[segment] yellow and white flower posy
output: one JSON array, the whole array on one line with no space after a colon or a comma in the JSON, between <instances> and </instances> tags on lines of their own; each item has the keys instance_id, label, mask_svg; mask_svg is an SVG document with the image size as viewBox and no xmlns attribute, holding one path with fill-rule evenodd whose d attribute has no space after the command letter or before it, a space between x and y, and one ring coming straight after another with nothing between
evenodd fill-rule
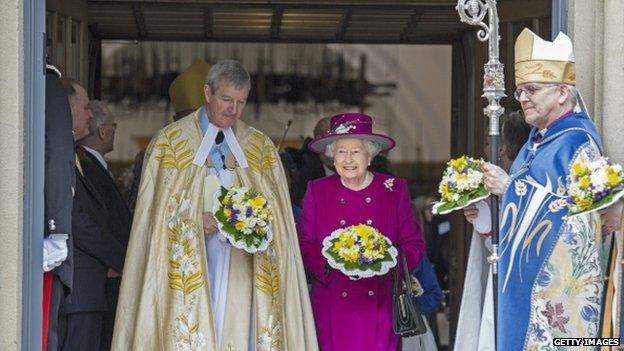
<instances>
[{"instance_id":1,"label":"yellow and white flower posy","mask_svg":"<svg viewBox=\"0 0 624 351\"><path fill-rule=\"evenodd\" d=\"M341 228L334 231L323 240L323 246L322 253L332 268L337 269L352 279L366 278L379 275L383 275L396 265L397 250L392 244L391 240L376 229L363 223L345 228Z\"/></svg>"},{"instance_id":2,"label":"yellow and white flower posy","mask_svg":"<svg viewBox=\"0 0 624 351\"><path fill-rule=\"evenodd\" d=\"M568 217L584 213L588 213L602 209L609 206L621 198L624 194L624 172L621 165L611 162L607 157L601 157L591 162L582 160L578 160L574 162L570 169L567 181L568 187L568 194L567 201L569 209Z\"/></svg>"},{"instance_id":3,"label":"yellow and white flower posy","mask_svg":"<svg viewBox=\"0 0 624 351\"><path fill-rule=\"evenodd\" d=\"M272 211L265 197L261 194L247 187L233 187L229 189L222 187L215 193L213 213L217 222L220 234L230 241L233 246L251 253L260 252L266 250L273 237L271 226L272 218Z\"/></svg>"},{"instance_id":4,"label":"yellow and white flower posy","mask_svg":"<svg viewBox=\"0 0 624 351\"><path fill-rule=\"evenodd\" d=\"M441 197L440 201L435 203L432 210L434 214L445 214L465 207L486 198L490 195L483 183L483 174L482 169L485 162L481 159L474 159L465 155L448 162L438 189Z\"/></svg>"}]
</instances>

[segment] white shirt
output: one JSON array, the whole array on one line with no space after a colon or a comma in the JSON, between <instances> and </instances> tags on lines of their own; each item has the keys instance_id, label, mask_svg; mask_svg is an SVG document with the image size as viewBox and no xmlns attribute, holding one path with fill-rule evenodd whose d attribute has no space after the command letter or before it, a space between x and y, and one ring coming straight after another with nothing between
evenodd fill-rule
<instances>
[{"instance_id":1,"label":"white shirt","mask_svg":"<svg viewBox=\"0 0 624 351\"><path fill-rule=\"evenodd\" d=\"M102 155L97 151L84 145L81 145L82 147L94 156L96 157L96 158L104 168L108 170L108 165L106 161Z\"/></svg>"}]
</instances>

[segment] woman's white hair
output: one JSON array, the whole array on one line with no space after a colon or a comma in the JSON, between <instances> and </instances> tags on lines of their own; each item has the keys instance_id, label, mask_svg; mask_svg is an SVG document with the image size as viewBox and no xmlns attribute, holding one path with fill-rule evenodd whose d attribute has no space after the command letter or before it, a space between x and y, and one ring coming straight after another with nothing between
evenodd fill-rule
<instances>
[{"instance_id":1,"label":"woman's white hair","mask_svg":"<svg viewBox=\"0 0 624 351\"><path fill-rule=\"evenodd\" d=\"M361 138L355 138L361 140L365 147L366 151L368 155L371 159L375 157L381 150L381 145L373 141L367 139ZM337 139L326 146L325 151L326 156L333 159L334 155L334 151Z\"/></svg>"}]
</instances>

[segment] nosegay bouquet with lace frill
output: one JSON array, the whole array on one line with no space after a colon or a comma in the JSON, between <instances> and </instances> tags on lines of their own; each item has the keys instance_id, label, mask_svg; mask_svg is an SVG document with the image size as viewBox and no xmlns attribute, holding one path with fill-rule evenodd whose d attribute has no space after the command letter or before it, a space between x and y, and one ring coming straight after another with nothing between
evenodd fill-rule
<instances>
[{"instance_id":1,"label":"nosegay bouquet with lace frill","mask_svg":"<svg viewBox=\"0 0 624 351\"><path fill-rule=\"evenodd\" d=\"M322 255L327 259L329 264L332 268L340 270L343 273L353 279L366 278L379 275L383 275L396 265L397 250L389 239L376 229L363 223L345 228L341 228L334 231L327 237L323 241Z\"/></svg>"},{"instance_id":2,"label":"nosegay bouquet with lace frill","mask_svg":"<svg viewBox=\"0 0 624 351\"><path fill-rule=\"evenodd\" d=\"M434 214L445 214L465 207L488 197L489 193L485 188L483 181L483 170L484 161L481 159L474 159L465 155L449 161L443 174L443 178L439 185L440 200L434 204L432 210Z\"/></svg>"},{"instance_id":3,"label":"nosegay bouquet with lace frill","mask_svg":"<svg viewBox=\"0 0 624 351\"><path fill-rule=\"evenodd\" d=\"M572 216L592 212L608 207L618 200L624 195L624 173L621 165L613 163L607 157L601 157L593 161L576 160L572 165L567 179L568 189L568 195L567 200L569 211L568 216Z\"/></svg>"},{"instance_id":4,"label":"nosegay bouquet with lace frill","mask_svg":"<svg viewBox=\"0 0 624 351\"><path fill-rule=\"evenodd\" d=\"M233 187L229 189L222 187L215 194L214 208L213 212L216 219L220 234L224 236L233 246L251 253L259 252L266 250L273 237L271 226L272 222L272 211L265 197L261 194L247 187Z\"/></svg>"}]
</instances>

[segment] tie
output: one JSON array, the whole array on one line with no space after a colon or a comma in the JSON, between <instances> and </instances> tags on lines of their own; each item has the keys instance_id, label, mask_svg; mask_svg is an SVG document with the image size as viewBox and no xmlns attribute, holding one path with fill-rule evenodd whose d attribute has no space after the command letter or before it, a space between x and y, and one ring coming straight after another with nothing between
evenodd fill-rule
<instances>
[{"instance_id":1,"label":"tie","mask_svg":"<svg viewBox=\"0 0 624 351\"><path fill-rule=\"evenodd\" d=\"M539 132L537 132L533 139L533 142L536 143L541 143L543 137L541 133Z\"/></svg>"},{"instance_id":2,"label":"tie","mask_svg":"<svg viewBox=\"0 0 624 351\"><path fill-rule=\"evenodd\" d=\"M215 139L215 143L217 144L221 144L223 142L224 138L224 133L221 131L219 131L216 136Z\"/></svg>"},{"instance_id":3,"label":"tie","mask_svg":"<svg viewBox=\"0 0 624 351\"><path fill-rule=\"evenodd\" d=\"M215 139L215 144L216 150L221 158L222 166L223 169L226 169L225 162L225 156L222 151L221 149L221 145L224 139L224 135L222 131L219 131L216 136Z\"/></svg>"}]
</instances>

